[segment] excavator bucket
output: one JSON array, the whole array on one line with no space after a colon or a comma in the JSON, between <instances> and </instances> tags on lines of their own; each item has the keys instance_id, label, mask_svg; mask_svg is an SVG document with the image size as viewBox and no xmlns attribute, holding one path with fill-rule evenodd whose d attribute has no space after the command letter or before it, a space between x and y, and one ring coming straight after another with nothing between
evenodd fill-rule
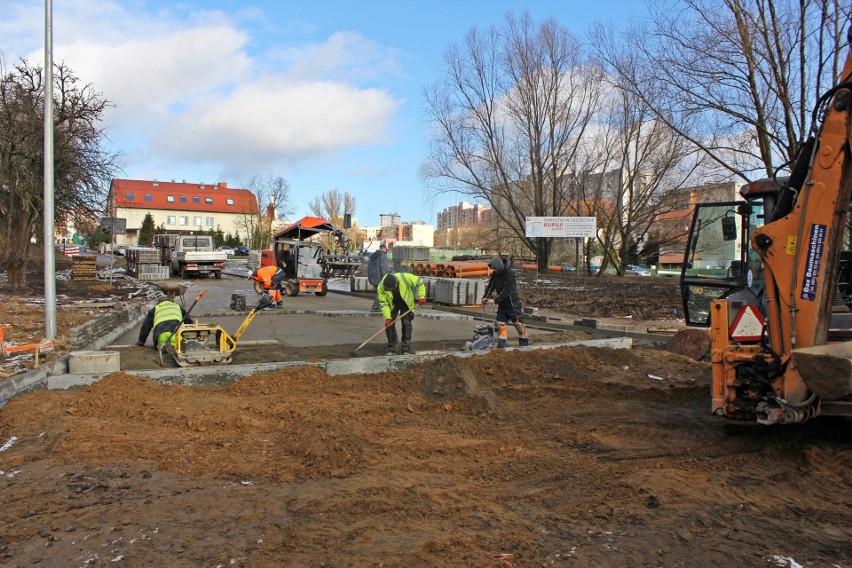
<instances>
[{"instance_id":1,"label":"excavator bucket","mask_svg":"<svg viewBox=\"0 0 852 568\"><path fill-rule=\"evenodd\" d=\"M793 362L803 381L811 391L826 400L839 400L848 394L852 393L852 341L848 342L838 343L795 349L791 353Z\"/></svg>"}]
</instances>

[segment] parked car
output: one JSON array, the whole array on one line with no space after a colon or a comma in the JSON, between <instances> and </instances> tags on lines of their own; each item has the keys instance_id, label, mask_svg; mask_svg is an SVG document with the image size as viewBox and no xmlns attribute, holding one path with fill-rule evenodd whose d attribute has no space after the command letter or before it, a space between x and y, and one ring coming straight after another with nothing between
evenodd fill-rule
<instances>
[{"instance_id":1,"label":"parked car","mask_svg":"<svg viewBox=\"0 0 852 568\"><path fill-rule=\"evenodd\" d=\"M572 264L568 263L563 263L560 265L562 271L575 271L576 267Z\"/></svg>"},{"instance_id":2,"label":"parked car","mask_svg":"<svg viewBox=\"0 0 852 568\"><path fill-rule=\"evenodd\" d=\"M228 256L231 256L235 254L235 250L232 247L228 246L222 246L217 249L218 251L223 252Z\"/></svg>"},{"instance_id":3,"label":"parked car","mask_svg":"<svg viewBox=\"0 0 852 568\"><path fill-rule=\"evenodd\" d=\"M124 245L116 245L116 246L113 250L113 255L118 256L125 256L126 250L126 246Z\"/></svg>"},{"instance_id":4,"label":"parked car","mask_svg":"<svg viewBox=\"0 0 852 568\"><path fill-rule=\"evenodd\" d=\"M652 273L648 270L637 265L627 265L625 270L625 274L629 274L641 276L650 276Z\"/></svg>"},{"instance_id":5,"label":"parked car","mask_svg":"<svg viewBox=\"0 0 852 568\"><path fill-rule=\"evenodd\" d=\"M235 249L235 254L239 256L248 256L250 251L250 247L243 245L239 246Z\"/></svg>"}]
</instances>

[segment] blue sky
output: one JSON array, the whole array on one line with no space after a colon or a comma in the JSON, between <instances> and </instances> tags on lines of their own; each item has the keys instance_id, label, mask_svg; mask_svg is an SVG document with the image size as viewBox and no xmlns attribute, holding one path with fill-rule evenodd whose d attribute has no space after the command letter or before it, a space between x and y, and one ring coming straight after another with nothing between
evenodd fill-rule
<instances>
[{"instance_id":1,"label":"blue sky","mask_svg":"<svg viewBox=\"0 0 852 568\"><path fill-rule=\"evenodd\" d=\"M528 11L537 22L552 15L580 38L594 21L609 22L620 28L645 12L642 3L625 0L578 2L567 0L435 0L429 1L341 0L229 2L225 1L53 0L54 62L65 61L74 72L115 104L104 117L112 146L123 153L123 177L210 183L221 182L240 188L253 174L283 176L290 182L294 219L309 214L308 203L316 196L333 189L352 194L358 203L355 215L360 225L376 225L380 213L399 213L404 221L434 222L437 212L464 199L460 196L429 197L417 171L426 157L427 144L422 89L440 77L443 52L452 44L460 42L472 27L485 28L502 23L506 14ZM0 49L8 66L22 57L43 64L44 3L31 0L0 0Z\"/></svg>"}]
</instances>

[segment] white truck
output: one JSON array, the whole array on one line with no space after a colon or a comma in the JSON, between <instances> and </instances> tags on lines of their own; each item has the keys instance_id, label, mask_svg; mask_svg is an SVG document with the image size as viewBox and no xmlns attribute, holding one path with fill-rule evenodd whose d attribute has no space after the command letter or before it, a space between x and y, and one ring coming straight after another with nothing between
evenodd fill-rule
<instances>
[{"instance_id":1,"label":"white truck","mask_svg":"<svg viewBox=\"0 0 852 568\"><path fill-rule=\"evenodd\" d=\"M171 274L182 278L186 278L191 275L211 275L218 279L221 278L227 256L225 252L214 251L212 236L206 235L195 235L161 234L155 236L154 245L161 250L161 263L170 267Z\"/></svg>"}]
</instances>

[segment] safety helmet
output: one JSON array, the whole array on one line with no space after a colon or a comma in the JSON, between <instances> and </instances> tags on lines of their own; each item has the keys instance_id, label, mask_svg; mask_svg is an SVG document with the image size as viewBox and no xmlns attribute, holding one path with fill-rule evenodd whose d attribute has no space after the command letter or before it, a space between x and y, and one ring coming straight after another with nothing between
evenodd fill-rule
<instances>
[{"instance_id":1,"label":"safety helmet","mask_svg":"<svg viewBox=\"0 0 852 568\"><path fill-rule=\"evenodd\" d=\"M384 278L382 283L385 290L394 290L398 287L398 282L397 277L393 274L387 274Z\"/></svg>"}]
</instances>

